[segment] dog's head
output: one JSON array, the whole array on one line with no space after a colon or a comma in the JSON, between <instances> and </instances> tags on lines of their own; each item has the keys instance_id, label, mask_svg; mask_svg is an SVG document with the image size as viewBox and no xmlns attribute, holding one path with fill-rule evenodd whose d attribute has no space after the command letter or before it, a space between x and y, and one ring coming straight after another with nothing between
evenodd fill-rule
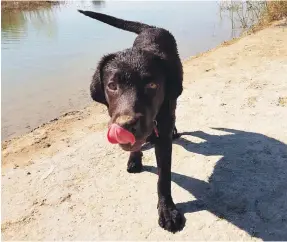
<instances>
[{"instance_id":1,"label":"dog's head","mask_svg":"<svg viewBox=\"0 0 287 242\"><path fill-rule=\"evenodd\" d=\"M154 127L154 121L163 103L168 100L175 99L179 96L182 90L181 82L177 83L174 79L170 68L165 60L149 52L134 49L130 49L123 52L108 55L103 57L99 63L90 87L91 93L93 100L106 105L108 109L111 119L109 124L117 124L134 135L136 141L134 145L128 144L120 144L123 149L129 151L133 151L138 150L152 132Z\"/></svg>"}]
</instances>

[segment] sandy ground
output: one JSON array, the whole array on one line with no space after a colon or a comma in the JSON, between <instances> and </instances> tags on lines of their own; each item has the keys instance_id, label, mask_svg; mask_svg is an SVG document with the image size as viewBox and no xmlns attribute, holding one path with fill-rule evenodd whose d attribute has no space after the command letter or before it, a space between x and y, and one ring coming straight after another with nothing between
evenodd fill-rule
<instances>
[{"instance_id":1,"label":"sandy ground","mask_svg":"<svg viewBox=\"0 0 287 242\"><path fill-rule=\"evenodd\" d=\"M231 45L228 44L185 62L184 94L179 98L177 113L177 127L182 136L173 145L172 189L174 201L186 217L185 229L173 235L161 229L157 223L157 203L156 184L157 180L154 151L149 145L144 147L144 159L145 171L139 174L127 174L126 169L128 153L121 151L119 147L108 144L106 137L106 123L108 119L104 107L95 105L78 112L69 113L42 126L30 133L2 144L2 239L9 240L199 240L287 240L287 44L287 31L286 24L279 24L243 38Z\"/></svg>"}]
</instances>

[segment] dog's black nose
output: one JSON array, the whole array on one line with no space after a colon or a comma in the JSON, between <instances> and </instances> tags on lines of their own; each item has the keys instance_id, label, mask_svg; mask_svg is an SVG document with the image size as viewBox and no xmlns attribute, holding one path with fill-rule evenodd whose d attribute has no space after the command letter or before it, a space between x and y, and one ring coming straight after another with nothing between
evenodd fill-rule
<instances>
[{"instance_id":1,"label":"dog's black nose","mask_svg":"<svg viewBox=\"0 0 287 242\"><path fill-rule=\"evenodd\" d=\"M115 122L123 128L134 134L135 134L139 127L140 123L140 117L143 115L137 114L135 115L121 115L116 118Z\"/></svg>"},{"instance_id":2,"label":"dog's black nose","mask_svg":"<svg viewBox=\"0 0 287 242\"><path fill-rule=\"evenodd\" d=\"M123 125L123 129L124 128L134 134L135 134L139 127L139 117L134 118L131 122L129 122Z\"/></svg>"}]
</instances>

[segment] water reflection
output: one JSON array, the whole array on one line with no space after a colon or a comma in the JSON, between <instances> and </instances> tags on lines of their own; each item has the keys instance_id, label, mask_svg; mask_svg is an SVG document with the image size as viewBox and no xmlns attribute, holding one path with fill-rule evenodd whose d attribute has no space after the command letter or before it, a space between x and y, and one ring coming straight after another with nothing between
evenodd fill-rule
<instances>
[{"instance_id":1,"label":"water reflection","mask_svg":"<svg viewBox=\"0 0 287 242\"><path fill-rule=\"evenodd\" d=\"M21 12L3 12L1 18L1 35L2 39L14 39L16 40L21 38L25 36L27 31L27 23L24 14Z\"/></svg>"},{"instance_id":2,"label":"water reflection","mask_svg":"<svg viewBox=\"0 0 287 242\"><path fill-rule=\"evenodd\" d=\"M5 11L1 11L1 31L2 43L6 49L7 47L5 43L12 41L19 41L27 36L29 30L28 28L33 29L37 32L37 36L43 34L48 38L56 38L58 25L57 20L57 16L58 12L62 7L66 8L72 6L77 6L85 8L91 7L95 10L99 10L105 7L105 1L101 0L97 1L82 1L77 2L60 2L60 4L54 5L49 5L41 8L37 10L27 10Z\"/></svg>"},{"instance_id":3,"label":"water reflection","mask_svg":"<svg viewBox=\"0 0 287 242\"><path fill-rule=\"evenodd\" d=\"M55 12L51 9L40 9L42 10L24 11L16 11L2 12L1 21L1 30L2 44L4 48L9 48L9 42L18 41L27 37L29 30L29 28L33 28L37 34L44 34L48 38L55 38L57 33L57 24L55 18Z\"/></svg>"},{"instance_id":4,"label":"water reflection","mask_svg":"<svg viewBox=\"0 0 287 242\"><path fill-rule=\"evenodd\" d=\"M97 7L104 7L105 5L105 1L101 0L99 1L92 1L92 3L95 7L99 8Z\"/></svg>"}]
</instances>

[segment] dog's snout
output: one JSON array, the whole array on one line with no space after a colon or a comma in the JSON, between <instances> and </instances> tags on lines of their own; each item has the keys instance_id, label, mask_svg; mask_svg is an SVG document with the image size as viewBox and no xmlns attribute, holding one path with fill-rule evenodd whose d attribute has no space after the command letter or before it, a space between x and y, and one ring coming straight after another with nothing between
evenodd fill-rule
<instances>
[{"instance_id":1,"label":"dog's snout","mask_svg":"<svg viewBox=\"0 0 287 242\"><path fill-rule=\"evenodd\" d=\"M136 114L134 115L121 115L116 118L115 123L116 123L127 130L133 133L135 133L137 130L139 126L140 117L143 115L139 114Z\"/></svg>"}]
</instances>

